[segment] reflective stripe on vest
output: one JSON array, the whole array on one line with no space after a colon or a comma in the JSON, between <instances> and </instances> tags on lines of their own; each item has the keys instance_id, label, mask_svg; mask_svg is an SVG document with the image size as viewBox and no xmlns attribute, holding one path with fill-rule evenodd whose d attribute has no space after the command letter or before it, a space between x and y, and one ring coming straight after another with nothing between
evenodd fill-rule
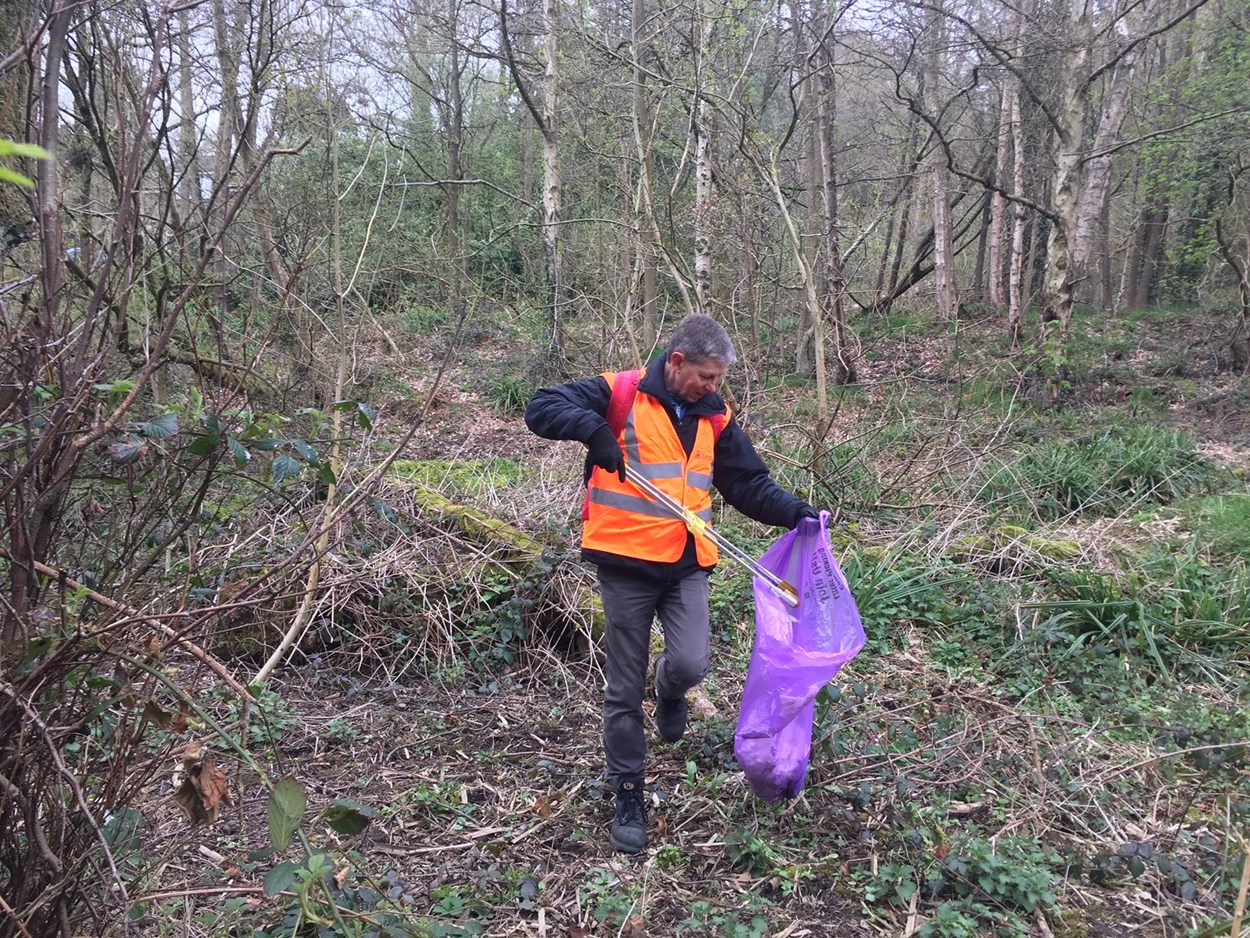
<instances>
[{"instance_id":1,"label":"reflective stripe on vest","mask_svg":"<svg viewBox=\"0 0 1250 938\"><path fill-rule=\"evenodd\" d=\"M637 394L618 437L629 466L706 522L711 520L712 459L716 438L710 418L699 418L693 448L688 458L664 404L644 392ZM617 475L594 467L588 486L588 516L583 532L583 548L646 560L673 562L681 558L689 534L684 523L630 482L621 483ZM709 566L718 562L718 549L704 538L696 537L696 553L700 565ZM613 387L615 373L604 373L603 378Z\"/></svg>"}]
</instances>

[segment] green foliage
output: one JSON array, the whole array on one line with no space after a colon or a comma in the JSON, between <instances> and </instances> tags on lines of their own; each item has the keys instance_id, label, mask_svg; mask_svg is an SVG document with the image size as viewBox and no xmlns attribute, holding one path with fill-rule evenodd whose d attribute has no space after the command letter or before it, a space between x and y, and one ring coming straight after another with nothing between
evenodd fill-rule
<instances>
[{"instance_id":1,"label":"green foliage","mask_svg":"<svg viewBox=\"0 0 1250 938\"><path fill-rule=\"evenodd\" d=\"M589 910L595 921L615 932L619 931L638 903L641 890L637 884L623 881L617 874L606 868L597 867L590 870L590 878L579 888L578 893L582 906Z\"/></svg>"},{"instance_id":2,"label":"green foliage","mask_svg":"<svg viewBox=\"0 0 1250 938\"><path fill-rule=\"evenodd\" d=\"M691 903L688 917L676 923L675 930L677 935L710 936L717 938L765 938L770 932L768 921L764 915L757 914L744 921L745 916L730 910L718 908L708 901L700 900Z\"/></svg>"},{"instance_id":3,"label":"green foliage","mask_svg":"<svg viewBox=\"0 0 1250 938\"><path fill-rule=\"evenodd\" d=\"M1035 627L1026 635L1026 647L1041 655L1049 670L1068 681L1078 694L1093 693L1105 704L1123 695L1125 682L1133 677L1149 681L1200 678L1227 685L1236 680L1239 671L1231 663L1250 653L1250 571L1243 561L1227 567L1212 565L1195 555L1163 552L1140 561L1140 568L1119 574L1081 570L1053 571L1050 581L1056 597L1028 604L1037 615Z\"/></svg>"},{"instance_id":4,"label":"green foliage","mask_svg":"<svg viewBox=\"0 0 1250 938\"><path fill-rule=\"evenodd\" d=\"M740 828L731 832L725 839L730 860L737 867L747 872L761 876L770 874L779 864L779 856L769 843L768 839L757 831L744 828Z\"/></svg>"},{"instance_id":5,"label":"green foliage","mask_svg":"<svg viewBox=\"0 0 1250 938\"><path fill-rule=\"evenodd\" d=\"M1054 890L1057 879L1053 867L1057 860L1027 838L1003 837L992 843L979 836L965 835L938 851L925 851L920 861L883 863L875 875L860 876L861 896L870 904L885 903L906 909L919 891L936 904L921 933L939 938L961 938L991 933L1018 936L1028 935L1028 927L1011 925L1031 920L1035 912L1052 908L1056 901Z\"/></svg>"},{"instance_id":6,"label":"green foliage","mask_svg":"<svg viewBox=\"0 0 1250 938\"><path fill-rule=\"evenodd\" d=\"M199 703L209 712L218 717L218 723L231 728L229 739L234 745L267 747L279 744L287 733L298 725L300 718L274 689L268 687L255 692L256 704L249 707L227 688L215 684L200 697ZM247 733L245 738L241 733L245 708L247 715Z\"/></svg>"},{"instance_id":7,"label":"green foliage","mask_svg":"<svg viewBox=\"0 0 1250 938\"><path fill-rule=\"evenodd\" d=\"M1174 507L1173 515L1180 518L1185 529L1193 533L1199 545L1217 556L1250 560L1250 494L1234 494L1180 501Z\"/></svg>"},{"instance_id":8,"label":"green foliage","mask_svg":"<svg viewBox=\"0 0 1250 938\"><path fill-rule=\"evenodd\" d=\"M488 386L486 395L496 413L508 415L516 415L522 413L534 393L534 389L528 382L514 376L505 376L496 379Z\"/></svg>"},{"instance_id":9,"label":"green foliage","mask_svg":"<svg viewBox=\"0 0 1250 938\"><path fill-rule=\"evenodd\" d=\"M0 159L11 157L22 157L45 160L53 159L52 154L35 144L14 142L0 137ZM0 165L0 183L9 182L30 189L34 188L34 182L24 175L4 166Z\"/></svg>"},{"instance_id":10,"label":"green foliage","mask_svg":"<svg viewBox=\"0 0 1250 938\"><path fill-rule=\"evenodd\" d=\"M1152 501L1164 504L1208 491L1221 482L1224 475L1216 465L1196 452L1193 439L1186 433L1155 425L1114 426L1073 440L1047 439L1020 450L1015 457L982 474L978 497L983 502L1030 511L1045 520L1052 521L1073 514L1114 515L1135 504Z\"/></svg>"},{"instance_id":11,"label":"green foliage","mask_svg":"<svg viewBox=\"0 0 1250 938\"><path fill-rule=\"evenodd\" d=\"M841 566L858 607L866 634L879 650L888 649L907 623L932 624L941 621L945 609L944 592L966 580L967 576L946 565L936 566L920 558L897 552L874 553L862 550L852 550L841 560Z\"/></svg>"}]
</instances>

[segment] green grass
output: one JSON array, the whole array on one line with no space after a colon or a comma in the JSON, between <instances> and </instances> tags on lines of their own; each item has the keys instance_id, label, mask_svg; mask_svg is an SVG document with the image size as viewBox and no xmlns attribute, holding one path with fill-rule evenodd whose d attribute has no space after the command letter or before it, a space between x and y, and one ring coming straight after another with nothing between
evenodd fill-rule
<instances>
[{"instance_id":1,"label":"green grass","mask_svg":"<svg viewBox=\"0 0 1250 938\"><path fill-rule=\"evenodd\" d=\"M1192 533L1200 546L1221 557L1250 560L1250 492L1231 495L1222 495L1183 500L1173 507L1172 515L1181 519L1183 529Z\"/></svg>"},{"instance_id":2,"label":"green grass","mask_svg":"<svg viewBox=\"0 0 1250 938\"><path fill-rule=\"evenodd\" d=\"M1217 465L1196 451L1193 438L1184 432L1148 424L1111 425L1071 440L1047 435L1032 444L1019 447L1013 456L981 474L978 499L991 505L1018 509L1026 505L1041 519L1052 522L1070 515L1110 516L1145 503L1170 504L1184 498L1208 493L1223 481L1226 475Z\"/></svg>"}]
</instances>

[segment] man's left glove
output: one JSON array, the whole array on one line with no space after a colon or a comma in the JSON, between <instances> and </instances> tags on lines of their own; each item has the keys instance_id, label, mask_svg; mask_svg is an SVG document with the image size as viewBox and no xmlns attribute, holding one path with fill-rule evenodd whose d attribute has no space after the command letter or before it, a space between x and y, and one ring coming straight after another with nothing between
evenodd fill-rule
<instances>
[{"instance_id":1,"label":"man's left glove","mask_svg":"<svg viewBox=\"0 0 1250 938\"><path fill-rule=\"evenodd\" d=\"M819 520L820 514L818 510L809 505L805 504L798 509L792 526L797 528L804 519L808 519Z\"/></svg>"},{"instance_id":2,"label":"man's left glove","mask_svg":"<svg viewBox=\"0 0 1250 938\"><path fill-rule=\"evenodd\" d=\"M616 473L622 483L626 481L625 460L624 455L616 438L609 427L605 424L595 431L588 442L589 458L591 463L609 472Z\"/></svg>"}]
</instances>

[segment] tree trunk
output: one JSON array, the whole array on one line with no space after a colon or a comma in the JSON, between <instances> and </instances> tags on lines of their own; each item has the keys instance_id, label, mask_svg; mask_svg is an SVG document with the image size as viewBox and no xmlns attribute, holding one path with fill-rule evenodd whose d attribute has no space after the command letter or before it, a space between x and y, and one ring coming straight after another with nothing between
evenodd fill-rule
<instances>
[{"instance_id":1,"label":"tree trunk","mask_svg":"<svg viewBox=\"0 0 1250 938\"><path fill-rule=\"evenodd\" d=\"M1008 80L1005 90L1009 104L1013 162L1012 193L1016 198L1012 205L1012 228L1009 261L1008 305L1008 331L1012 347L1018 346L1022 340L1025 281L1024 272L1026 210L1023 200L1025 187L1024 135L1021 104L1021 92L1019 80L1013 75ZM1023 54L1022 12L1017 18L1015 47L1017 62Z\"/></svg>"},{"instance_id":2,"label":"tree trunk","mask_svg":"<svg viewBox=\"0 0 1250 938\"><path fill-rule=\"evenodd\" d=\"M458 322L463 310L463 290L466 279L466 260L461 246L460 195L463 176L461 151L463 143L464 121L464 109L461 82L460 48L455 38L458 34L459 12L459 0L448 0L448 30L453 39L449 44L448 101L445 133L447 140L449 185L445 186L446 202L447 245L449 257L449 305L452 321Z\"/></svg>"},{"instance_id":3,"label":"tree trunk","mask_svg":"<svg viewBox=\"0 0 1250 938\"><path fill-rule=\"evenodd\" d=\"M633 61L633 105L632 114L635 144L639 166L639 186L649 193L653 192L654 180L654 159L651 130L651 116L647 93L647 74L642 62L645 51L642 32L646 17L646 0L633 0L632 9L631 42ZM648 207L653 203L649 195L643 197L640 192L634 222L636 230L635 249L638 253L641 270L641 291L640 304L643 347L649 350L658 342L658 326L656 280L657 265L656 246L653 236L655 223L648 215Z\"/></svg>"},{"instance_id":4,"label":"tree trunk","mask_svg":"<svg viewBox=\"0 0 1250 938\"><path fill-rule=\"evenodd\" d=\"M852 384L857 378L845 325L843 299L846 289L839 233L839 202L836 139L836 66L832 49L833 35L832 13L826 13L830 21L822 31L815 58L817 68L819 153L822 172L823 214L822 244L824 301L822 307L828 317L835 361L834 381L839 385ZM823 350L819 330L816 330L818 368L823 369Z\"/></svg>"},{"instance_id":5,"label":"tree trunk","mask_svg":"<svg viewBox=\"0 0 1250 938\"><path fill-rule=\"evenodd\" d=\"M1113 69L1103 103L1093 146L1093 157L1086 160L1083 170L1083 183L1075 218L1069 279L1078 284L1085 277L1089 256L1096 242L1097 231L1109 196L1111 171L1112 149L1119 138L1120 131L1127 113L1128 97L1134 74L1137 54L1131 50L1124 53ZM1117 31L1122 42L1128 43L1127 25L1122 17L1117 23Z\"/></svg>"},{"instance_id":6,"label":"tree trunk","mask_svg":"<svg viewBox=\"0 0 1250 938\"><path fill-rule=\"evenodd\" d=\"M1001 191L995 190L991 198L988 253L987 290L987 302L996 310L1003 311L1007 305L1004 298L1003 251L1007 201ZM1012 93L1008 86L1014 81L1014 75L1006 74L1000 94L1000 104L994 182L1000 189L1007 188L1007 159L1011 149L1012 129Z\"/></svg>"},{"instance_id":7,"label":"tree trunk","mask_svg":"<svg viewBox=\"0 0 1250 938\"><path fill-rule=\"evenodd\" d=\"M695 21L692 27L697 37L692 125L695 141L695 170L696 190L694 212L694 272L696 308L702 313L711 315L713 311L713 207L714 187L712 163L711 112L706 100L704 89L708 81L708 60L713 28L711 19L705 16L701 0L694 4Z\"/></svg>"},{"instance_id":8,"label":"tree trunk","mask_svg":"<svg viewBox=\"0 0 1250 938\"><path fill-rule=\"evenodd\" d=\"M1051 397L1056 397L1068 376L1067 355L1075 285L1074 250L1080 200L1084 134L1088 108L1087 66L1090 58L1091 9L1089 0L1072 0L1068 33L1077 46L1070 60L1064 64L1064 75L1054 127L1055 154L1051 204L1053 208L1042 288L1042 332L1040 337Z\"/></svg>"},{"instance_id":9,"label":"tree trunk","mask_svg":"<svg viewBox=\"0 0 1250 938\"><path fill-rule=\"evenodd\" d=\"M873 309L877 308L880 298L887 294L897 284L906 237L911 195L918 159L916 155L918 121L913 111L910 116L906 144L900 156L897 178L897 188L893 197L894 205L882 240L883 248L879 262L874 292ZM897 251L894 246L894 235L896 227L899 235Z\"/></svg>"},{"instance_id":10,"label":"tree trunk","mask_svg":"<svg viewBox=\"0 0 1250 938\"><path fill-rule=\"evenodd\" d=\"M563 263L560 233L561 185L559 150L558 99L559 85L559 0L543 0L544 59L544 85L542 122L543 160L542 227L547 262L548 338L548 351L552 361L558 363L564 361L563 288Z\"/></svg>"},{"instance_id":11,"label":"tree trunk","mask_svg":"<svg viewBox=\"0 0 1250 938\"><path fill-rule=\"evenodd\" d=\"M951 176L946 150L939 139L932 150L933 170L933 194L934 250L936 293L936 313L939 321L954 321L958 314L958 301L955 274L951 208L950 204ZM945 39L943 12L943 0L937 0L933 7L928 27L930 45L926 78L927 106L935 121L941 113L941 81ZM940 125L935 132L940 138L941 130Z\"/></svg>"}]
</instances>

